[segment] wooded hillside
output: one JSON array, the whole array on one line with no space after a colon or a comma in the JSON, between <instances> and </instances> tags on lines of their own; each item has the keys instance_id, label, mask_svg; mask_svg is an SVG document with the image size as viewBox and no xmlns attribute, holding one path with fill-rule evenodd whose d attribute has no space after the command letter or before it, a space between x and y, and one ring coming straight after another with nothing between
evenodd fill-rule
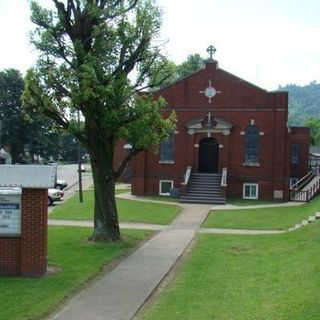
<instances>
[{"instance_id":1,"label":"wooded hillside","mask_svg":"<svg viewBox=\"0 0 320 320\"><path fill-rule=\"evenodd\" d=\"M311 117L320 119L320 84L316 83L316 81L314 81L309 84L305 86L301 86L294 84L286 85L288 86L279 87L279 90L289 91L289 124L292 126L306 126L306 123Z\"/></svg>"}]
</instances>

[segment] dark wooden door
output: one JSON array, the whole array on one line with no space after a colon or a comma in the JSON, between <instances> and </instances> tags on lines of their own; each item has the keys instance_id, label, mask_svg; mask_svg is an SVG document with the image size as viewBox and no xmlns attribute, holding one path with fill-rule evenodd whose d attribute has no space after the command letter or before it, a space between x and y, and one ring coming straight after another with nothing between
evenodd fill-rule
<instances>
[{"instance_id":1,"label":"dark wooden door","mask_svg":"<svg viewBox=\"0 0 320 320\"><path fill-rule=\"evenodd\" d=\"M199 172L208 173L216 173L218 172L219 150L219 144L217 140L213 138L205 138L200 141L199 148Z\"/></svg>"}]
</instances>

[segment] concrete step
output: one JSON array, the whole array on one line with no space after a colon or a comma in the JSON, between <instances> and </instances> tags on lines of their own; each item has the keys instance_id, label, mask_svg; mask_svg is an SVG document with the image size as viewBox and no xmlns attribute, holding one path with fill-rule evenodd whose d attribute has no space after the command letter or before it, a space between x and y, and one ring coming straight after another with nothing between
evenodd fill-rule
<instances>
[{"instance_id":1,"label":"concrete step","mask_svg":"<svg viewBox=\"0 0 320 320\"><path fill-rule=\"evenodd\" d=\"M303 220L301 223L302 226L305 226L309 224L309 221L307 220Z\"/></svg>"},{"instance_id":2,"label":"concrete step","mask_svg":"<svg viewBox=\"0 0 320 320\"><path fill-rule=\"evenodd\" d=\"M320 219L320 212L316 212L315 215L316 219Z\"/></svg>"},{"instance_id":3,"label":"concrete step","mask_svg":"<svg viewBox=\"0 0 320 320\"><path fill-rule=\"evenodd\" d=\"M199 196L191 196L188 195L181 197L181 199L185 199L197 201L226 201L226 199L221 196L219 197L209 197L201 196L203 197Z\"/></svg>"},{"instance_id":4,"label":"concrete step","mask_svg":"<svg viewBox=\"0 0 320 320\"><path fill-rule=\"evenodd\" d=\"M221 185L219 184L203 183L196 184L194 183L189 183L188 185L188 189L191 188L203 188L201 189L208 188L220 188Z\"/></svg>"},{"instance_id":5,"label":"concrete step","mask_svg":"<svg viewBox=\"0 0 320 320\"><path fill-rule=\"evenodd\" d=\"M199 194L221 194L221 192L220 188L218 189L198 189L194 188L192 189L188 189L188 194L194 193Z\"/></svg>"},{"instance_id":6,"label":"concrete step","mask_svg":"<svg viewBox=\"0 0 320 320\"><path fill-rule=\"evenodd\" d=\"M202 200L197 199L193 199L183 198L181 196L180 201L182 203L191 203L208 204L224 204L227 202L224 200L208 200L200 199Z\"/></svg>"},{"instance_id":7,"label":"concrete step","mask_svg":"<svg viewBox=\"0 0 320 320\"><path fill-rule=\"evenodd\" d=\"M308 220L309 222L313 222L316 221L316 217L314 216L309 216Z\"/></svg>"}]
</instances>

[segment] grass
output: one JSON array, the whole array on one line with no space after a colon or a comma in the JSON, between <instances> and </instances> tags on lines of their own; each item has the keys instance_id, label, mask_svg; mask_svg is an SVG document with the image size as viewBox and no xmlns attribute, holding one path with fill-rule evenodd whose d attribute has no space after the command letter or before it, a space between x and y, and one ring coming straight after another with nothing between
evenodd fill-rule
<instances>
[{"instance_id":1,"label":"grass","mask_svg":"<svg viewBox=\"0 0 320 320\"><path fill-rule=\"evenodd\" d=\"M299 206L277 207L268 208L250 209L222 210L213 210L205 222L204 227L211 228L223 228L246 229L276 229L281 230L286 229L292 226L318 211L320 207L320 197L317 197L305 205Z\"/></svg>"},{"instance_id":2,"label":"grass","mask_svg":"<svg viewBox=\"0 0 320 320\"><path fill-rule=\"evenodd\" d=\"M180 199L168 196L143 196L142 199L151 200L161 201L168 202L178 203Z\"/></svg>"},{"instance_id":3,"label":"grass","mask_svg":"<svg viewBox=\"0 0 320 320\"><path fill-rule=\"evenodd\" d=\"M250 320L314 320L319 319L320 310L319 297L320 277L318 276L320 268L320 223L318 222L291 233L269 236L247 236L200 234L196 245L189 258L177 274L175 278L154 302L150 308L138 319L151 320Z\"/></svg>"},{"instance_id":4,"label":"grass","mask_svg":"<svg viewBox=\"0 0 320 320\"><path fill-rule=\"evenodd\" d=\"M227 204L230 204L238 206L251 206L255 205L276 204L280 203L279 201L263 200L248 199L236 198L228 198L227 200Z\"/></svg>"},{"instance_id":5,"label":"grass","mask_svg":"<svg viewBox=\"0 0 320 320\"><path fill-rule=\"evenodd\" d=\"M61 271L51 274L39 279L12 277L0 277L0 320L15 320L38 319L54 309L62 300L76 290L88 280L97 274L105 264L118 257L123 255L139 241L151 233L143 231L123 231L123 241L118 243L90 243L86 240L92 230L87 228L65 227L49 227L48 252L49 264L59 267Z\"/></svg>"},{"instance_id":6,"label":"grass","mask_svg":"<svg viewBox=\"0 0 320 320\"><path fill-rule=\"evenodd\" d=\"M117 203L119 218L120 222L138 222L143 223L168 224L175 218L180 211L180 207L173 205L164 204L130 200L124 199L117 199ZM49 218L64 219L92 219L93 215L93 205L94 201L93 196L93 191L84 191L84 203L79 203L77 194L65 201L64 204L54 209ZM128 191L125 189L116 190L117 193Z\"/></svg>"}]
</instances>

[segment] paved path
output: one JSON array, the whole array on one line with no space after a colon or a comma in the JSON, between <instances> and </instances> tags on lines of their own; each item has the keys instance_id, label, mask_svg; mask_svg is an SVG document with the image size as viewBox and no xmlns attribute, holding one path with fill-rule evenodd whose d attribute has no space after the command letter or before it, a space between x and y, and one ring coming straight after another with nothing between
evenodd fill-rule
<instances>
[{"instance_id":1,"label":"paved path","mask_svg":"<svg viewBox=\"0 0 320 320\"><path fill-rule=\"evenodd\" d=\"M195 204L179 204L183 209L176 219L168 226L136 223L120 223L121 228L142 229L155 230L159 231L156 235L123 261L110 272L74 297L67 303L61 311L48 319L61 320L128 320L132 318L171 269L190 243L197 232L205 233L230 234L272 234L281 233L287 231L267 230L240 230L212 228L208 229L200 228L213 206ZM48 224L55 225L92 226L92 221L67 220L50 219ZM121 193L118 197L139 200L146 200Z\"/></svg>"},{"instance_id":2,"label":"paved path","mask_svg":"<svg viewBox=\"0 0 320 320\"><path fill-rule=\"evenodd\" d=\"M171 223L171 228L161 231L101 279L69 301L62 311L50 318L57 320L126 320L131 319L170 270L187 247L205 219L211 206L199 205L184 205L182 213Z\"/></svg>"}]
</instances>

